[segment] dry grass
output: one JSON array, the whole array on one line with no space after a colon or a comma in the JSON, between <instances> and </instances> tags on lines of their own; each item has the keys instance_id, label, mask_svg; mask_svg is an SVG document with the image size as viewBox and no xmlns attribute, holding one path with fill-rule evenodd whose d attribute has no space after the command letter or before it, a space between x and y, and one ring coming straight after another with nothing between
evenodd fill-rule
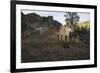
<instances>
[{"instance_id":1,"label":"dry grass","mask_svg":"<svg viewBox=\"0 0 100 73\"><path fill-rule=\"evenodd\" d=\"M39 34L32 34L32 36L24 37L22 37L22 54L21 52L22 56L21 54L22 59L21 57L22 62L36 62L51 61L62 61L67 60L65 61L70 60L82 60L89 59L90 57L90 50L89 45L86 45L81 42L76 42L78 43L74 42L70 42L71 47L69 48L64 48L63 43L60 41L58 39L56 35L52 35L52 33L45 32L45 33L41 35Z\"/></svg>"}]
</instances>

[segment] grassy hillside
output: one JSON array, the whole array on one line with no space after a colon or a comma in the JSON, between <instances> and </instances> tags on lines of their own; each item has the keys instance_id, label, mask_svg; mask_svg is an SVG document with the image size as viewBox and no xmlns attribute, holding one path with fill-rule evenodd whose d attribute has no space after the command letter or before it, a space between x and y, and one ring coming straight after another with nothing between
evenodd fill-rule
<instances>
[{"instance_id":1,"label":"grassy hillside","mask_svg":"<svg viewBox=\"0 0 100 73\"><path fill-rule=\"evenodd\" d=\"M65 61L70 60L82 60L89 59L90 57L90 51L89 46L86 45L82 42L71 42L70 40L70 46L72 47L68 48L64 48L64 45L62 41L59 41L57 35L55 34L56 30L60 25L60 23L59 22L52 19L52 17L48 18L49 17L41 17L38 15L34 14L24 15L22 13L22 25L21 42L21 62L27 63L28 62L37 62L54 61L62 61L67 60Z\"/></svg>"},{"instance_id":2,"label":"grassy hillside","mask_svg":"<svg viewBox=\"0 0 100 73\"><path fill-rule=\"evenodd\" d=\"M85 22L80 22L78 25L81 29L82 27L88 29L90 29L90 21L83 21Z\"/></svg>"}]
</instances>

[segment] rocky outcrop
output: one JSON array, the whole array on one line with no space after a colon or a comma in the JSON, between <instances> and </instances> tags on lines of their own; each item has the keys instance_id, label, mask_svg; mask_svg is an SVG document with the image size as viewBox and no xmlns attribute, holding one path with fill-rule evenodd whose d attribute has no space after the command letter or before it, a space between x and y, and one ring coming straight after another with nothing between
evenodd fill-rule
<instances>
[{"instance_id":1,"label":"rocky outcrop","mask_svg":"<svg viewBox=\"0 0 100 73\"><path fill-rule=\"evenodd\" d=\"M40 30L38 29L43 30L44 30L48 28L49 30L54 29L55 29L55 30L59 28L62 24L56 20L53 19L53 16L43 17L42 17L39 15L35 13L32 13L25 15L22 13L21 12L21 17L22 25L21 23L22 27L22 32L27 30L31 30L35 31L36 29Z\"/></svg>"}]
</instances>

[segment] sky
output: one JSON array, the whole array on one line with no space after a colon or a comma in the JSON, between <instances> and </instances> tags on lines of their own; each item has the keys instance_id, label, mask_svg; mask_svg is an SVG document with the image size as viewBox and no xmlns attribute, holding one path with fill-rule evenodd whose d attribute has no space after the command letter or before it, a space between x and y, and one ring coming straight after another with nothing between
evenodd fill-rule
<instances>
[{"instance_id":1,"label":"sky","mask_svg":"<svg viewBox=\"0 0 100 73\"><path fill-rule=\"evenodd\" d=\"M22 10L22 11L25 15L31 13L35 13L41 16L53 16L53 19L58 21L63 24L62 25L66 24L65 23L65 16L64 18L65 12L62 12L58 11L60 12L56 11L58 12L52 11L41 11L27 10ZM77 13L80 17L79 21L82 22L90 20L90 14L88 13L84 13L82 12L78 13L80 12Z\"/></svg>"}]
</instances>

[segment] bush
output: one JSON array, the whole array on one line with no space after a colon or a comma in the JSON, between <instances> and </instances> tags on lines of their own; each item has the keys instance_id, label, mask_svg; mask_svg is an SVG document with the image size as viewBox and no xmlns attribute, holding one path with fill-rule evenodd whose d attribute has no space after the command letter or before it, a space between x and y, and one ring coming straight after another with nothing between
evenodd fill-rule
<instances>
[{"instance_id":1,"label":"bush","mask_svg":"<svg viewBox=\"0 0 100 73\"><path fill-rule=\"evenodd\" d=\"M79 41L81 41L86 44L89 45L90 39L90 29L87 29L87 27L83 27L79 28L81 27L76 27L74 31L74 34L76 34L75 38L77 39L78 37Z\"/></svg>"}]
</instances>

